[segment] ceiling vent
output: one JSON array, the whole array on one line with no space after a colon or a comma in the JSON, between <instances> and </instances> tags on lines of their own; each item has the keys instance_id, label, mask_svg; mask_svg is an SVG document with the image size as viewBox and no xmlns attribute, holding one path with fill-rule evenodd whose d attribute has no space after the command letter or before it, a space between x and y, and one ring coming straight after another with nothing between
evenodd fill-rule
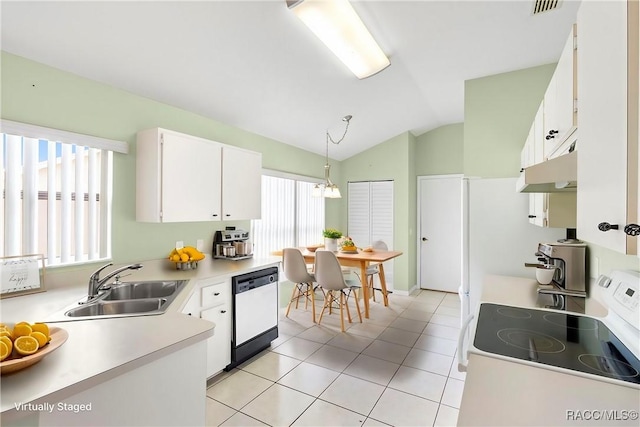
<instances>
[{"instance_id":1,"label":"ceiling vent","mask_svg":"<svg viewBox=\"0 0 640 427\"><path fill-rule=\"evenodd\" d=\"M535 0L534 5L533 11L533 15L539 14L545 12L559 8L563 0Z\"/></svg>"}]
</instances>

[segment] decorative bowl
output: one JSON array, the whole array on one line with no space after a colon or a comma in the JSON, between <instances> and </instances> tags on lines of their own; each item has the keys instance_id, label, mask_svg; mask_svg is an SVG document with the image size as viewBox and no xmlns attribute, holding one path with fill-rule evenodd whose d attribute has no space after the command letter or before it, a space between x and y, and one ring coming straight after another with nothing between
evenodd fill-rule
<instances>
[{"instance_id":1,"label":"decorative bowl","mask_svg":"<svg viewBox=\"0 0 640 427\"><path fill-rule=\"evenodd\" d=\"M67 331L61 328L52 326L50 329L50 333L51 341L44 346L35 353L24 357L7 359L1 362L0 363L0 374L3 375L9 374L29 367L38 362L65 343L69 335Z\"/></svg>"},{"instance_id":2,"label":"decorative bowl","mask_svg":"<svg viewBox=\"0 0 640 427\"><path fill-rule=\"evenodd\" d=\"M318 245L307 246L306 249L310 252L314 252L318 249L323 247L325 246L320 244Z\"/></svg>"}]
</instances>

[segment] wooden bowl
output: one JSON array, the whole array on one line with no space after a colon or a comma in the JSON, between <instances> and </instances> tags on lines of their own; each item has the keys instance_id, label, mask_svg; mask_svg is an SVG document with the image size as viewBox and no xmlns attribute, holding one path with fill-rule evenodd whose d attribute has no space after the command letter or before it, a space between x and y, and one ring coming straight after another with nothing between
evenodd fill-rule
<instances>
[{"instance_id":1,"label":"wooden bowl","mask_svg":"<svg viewBox=\"0 0 640 427\"><path fill-rule=\"evenodd\" d=\"M312 245L314 246L309 246L305 248L310 252L314 252L318 249L324 247L324 245Z\"/></svg>"}]
</instances>

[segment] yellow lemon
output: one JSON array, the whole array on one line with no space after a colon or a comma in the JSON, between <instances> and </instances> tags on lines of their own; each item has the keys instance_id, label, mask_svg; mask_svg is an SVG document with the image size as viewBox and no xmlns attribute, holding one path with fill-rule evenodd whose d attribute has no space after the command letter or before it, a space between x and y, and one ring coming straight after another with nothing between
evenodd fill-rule
<instances>
[{"instance_id":1,"label":"yellow lemon","mask_svg":"<svg viewBox=\"0 0 640 427\"><path fill-rule=\"evenodd\" d=\"M20 323L22 324L16 324L16 325L13 330L13 334L12 334L14 341L18 338L22 336L28 336L31 334L32 330L31 326L28 324Z\"/></svg>"},{"instance_id":2,"label":"yellow lemon","mask_svg":"<svg viewBox=\"0 0 640 427\"><path fill-rule=\"evenodd\" d=\"M7 345L6 345L4 341L0 341L0 361L2 361L6 359L9 356L10 352Z\"/></svg>"},{"instance_id":3,"label":"yellow lemon","mask_svg":"<svg viewBox=\"0 0 640 427\"><path fill-rule=\"evenodd\" d=\"M186 253L182 253L180 256L181 261L183 262L187 262L189 261L189 257Z\"/></svg>"},{"instance_id":4,"label":"yellow lemon","mask_svg":"<svg viewBox=\"0 0 640 427\"><path fill-rule=\"evenodd\" d=\"M48 340L50 336L50 331L48 325L44 323L35 323L30 327L32 328L32 332L39 332L43 333Z\"/></svg>"},{"instance_id":5,"label":"yellow lemon","mask_svg":"<svg viewBox=\"0 0 640 427\"><path fill-rule=\"evenodd\" d=\"M14 346L18 354L24 356L33 354L37 352L39 345L37 339L31 336L19 336L14 342Z\"/></svg>"},{"instance_id":6,"label":"yellow lemon","mask_svg":"<svg viewBox=\"0 0 640 427\"><path fill-rule=\"evenodd\" d=\"M12 338L12 334L10 329L4 328L5 329L0 329L0 337L5 336Z\"/></svg>"},{"instance_id":7,"label":"yellow lemon","mask_svg":"<svg viewBox=\"0 0 640 427\"><path fill-rule=\"evenodd\" d=\"M13 344L10 338L6 336L2 336L1 338L0 336L0 342L3 342L8 347L8 351L10 355L13 348Z\"/></svg>"},{"instance_id":8,"label":"yellow lemon","mask_svg":"<svg viewBox=\"0 0 640 427\"><path fill-rule=\"evenodd\" d=\"M40 348L47 344L48 342L48 337L46 336L41 332L31 332L30 336L36 339L38 343L38 347Z\"/></svg>"}]
</instances>

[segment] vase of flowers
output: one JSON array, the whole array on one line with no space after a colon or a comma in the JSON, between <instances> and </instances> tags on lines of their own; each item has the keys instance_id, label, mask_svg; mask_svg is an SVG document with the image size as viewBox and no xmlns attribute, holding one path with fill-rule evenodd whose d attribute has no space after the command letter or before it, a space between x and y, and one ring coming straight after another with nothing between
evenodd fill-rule
<instances>
[{"instance_id":1,"label":"vase of flowers","mask_svg":"<svg viewBox=\"0 0 640 427\"><path fill-rule=\"evenodd\" d=\"M323 230L323 234L325 241L325 249L327 250L336 252L338 249L338 238L342 237L342 233L338 230L331 228Z\"/></svg>"}]
</instances>

